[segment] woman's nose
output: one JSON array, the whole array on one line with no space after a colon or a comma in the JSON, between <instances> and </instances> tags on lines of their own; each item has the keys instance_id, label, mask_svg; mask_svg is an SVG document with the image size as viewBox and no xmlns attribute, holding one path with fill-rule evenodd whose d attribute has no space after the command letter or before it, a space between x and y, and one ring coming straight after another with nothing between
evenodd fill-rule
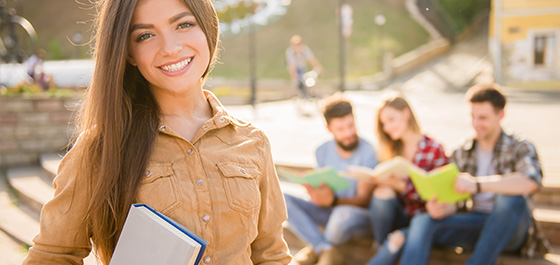
<instances>
[{"instance_id":1,"label":"woman's nose","mask_svg":"<svg viewBox=\"0 0 560 265\"><path fill-rule=\"evenodd\" d=\"M181 51L182 47L182 46L179 40L172 34L164 34L162 40L162 44L161 51L162 55L168 56L177 54Z\"/></svg>"}]
</instances>

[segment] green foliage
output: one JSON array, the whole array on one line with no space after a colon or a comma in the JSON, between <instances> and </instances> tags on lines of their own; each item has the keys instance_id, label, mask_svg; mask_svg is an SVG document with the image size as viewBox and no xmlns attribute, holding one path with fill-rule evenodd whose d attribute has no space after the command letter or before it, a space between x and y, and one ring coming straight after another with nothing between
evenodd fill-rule
<instances>
[{"instance_id":1,"label":"green foliage","mask_svg":"<svg viewBox=\"0 0 560 265\"><path fill-rule=\"evenodd\" d=\"M445 14L453 24L454 27L457 32L461 32L472 23L477 14L486 9L490 8L491 0L470 0L466 1L458 0L433 0L437 5Z\"/></svg>"},{"instance_id":2,"label":"green foliage","mask_svg":"<svg viewBox=\"0 0 560 265\"><path fill-rule=\"evenodd\" d=\"M66 97L72 97L76 95L76 94L81 92L72 89L52 88L48 89L47 91L43 91L39 85L35 84L22 83L18 85L13 87L0 87L0 96L5 97L16 96L33 97L37 96L42 97L53 97L57 98Z\"/></svg>"},{"instance_id":3,"label":"green foliage","mask_svg":"<svg viewBox=\"0 0 560 265\"><path fill-rule=\"evenodd\" d=\"M2 95L6 95L25 94L34 94L38 93L42 91L40 86L35 84L31 84L23 83L22 84L12 87L6 88L0 91L1 96Z\"/></svg>"},{"instance_id":4,"label":"green foliage","mask_svg":"<svg viewBox=\"0 0 560 265\"><path fill-rule=\"evenodd\" d=\"M257 73L259 78L278 78L289 79L285 61L285 51L293 34L300 34L303 38L303 42L310 47L322 65L325 70L320 79L334 79L338 77L339 50L338 41L338 29L336 12L339 0L292 0L286 14L274 22L258 28L256 34L256 43ZM404 0L348 0L353 9L353 32L350 38L346 40L347 62L346 72L349 78L357 78L361 76L373 74L381 70L381 57L383 52L390 52L398 56L414 49L428 42L429 37L426 31L417 23L411 17L404 6ZM228 36L222 39L219 62L211 75L215 76L233 78L248 78L250 73L249 68L249 58L250 35L244 30L241 34ZM387 23L381 27L377 26L374 22L375 15L382 13L387 19Z\"/></svg>"},{"instance_id":5,"label":"green foliage","mask_svg":"<svg viewBox=\"0 0 560 265\"><path fill-rule=\"evenodd\" d=\"M58 60L65 59L66 57L62 48L61 45L60 41L58 39L54 39L49 43L47 53L50 59Z\"/></svg>"},{"instance_id":6,"label":"green foliage","mask_svg":"<svg viewBox=\"0 0 560 265\"><path fill-rule=\"evenodd\" d=\"M235 20L237 19L241 19L246 17L254 12L257 4L242 2L240 2L236 5L227 7L226 10L218 12L218 15L220 22L230 23Z\"/></svg>"}]
</instances>

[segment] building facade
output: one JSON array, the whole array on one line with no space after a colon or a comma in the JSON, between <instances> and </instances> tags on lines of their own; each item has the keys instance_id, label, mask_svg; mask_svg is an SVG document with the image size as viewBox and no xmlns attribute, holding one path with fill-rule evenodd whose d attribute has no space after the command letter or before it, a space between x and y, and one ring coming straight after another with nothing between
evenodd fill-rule
<instances>
[{"instance_id":1,"label":"building facade","mask_svg":"<svg viewBox=\"0 0 560 265\"><path fill-rule=\"evenodd\" d=\"M560 89L560 0L492 0L492 8L490 16L489 46L494 65L494 77L497 82L509 86L532 88L549 88Z\"/></svg>"}]
</instances>

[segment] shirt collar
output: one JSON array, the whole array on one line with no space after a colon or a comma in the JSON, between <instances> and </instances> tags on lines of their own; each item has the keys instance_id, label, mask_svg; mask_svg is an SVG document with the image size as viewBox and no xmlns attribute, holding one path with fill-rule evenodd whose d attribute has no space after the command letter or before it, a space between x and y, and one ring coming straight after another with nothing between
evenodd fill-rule
<instances>
[{"instance_id":1,"label":"shirt collar","mask_svg":"<svg viewBox=\"0 0 560 265\"><path fill-rule=\"evenodd\" d=\"M501 129L501 132L499 137L494 147L494 152L499 151L503 151L507 146L509 141L507 135L503 129ZM473 138L467 141L464 146L463 149L467 151L471 151L475 148L476 144L476 137L473 137Z\"/></svg>"},{"instance_id":2,"label":"shirt collar","mask_svg":"<svg viewBox=\"0 0 560 265\"><path fill-rule=\"evenodd\" d=\"M213 115L211 119L210 119L215 127L216 128L220 128L224 127L229 124L233 125L237 127L246 127L250 125L250 123L242 121L228 114L227 110L225 108L214 94L211 91L205 90L203 91L212 109Z\"/></svg>"},{"instance_id":3,"label":"shirt collar","mask_svg":"<svg viewBox=\"0 0 560 265\"><path fill-rule=\"evenodd\" d=\"M209 103L212 110L212 117L208 121L203 124L203 129L208 131L213 129L222 128L230 124L237 127L246 127L251 124L238 119L230 115L225 108L218 99L212 92L207 90L203 90L204 95ZM158 126L160 131L168 131L166 125L161 120Z\"/></svg>"}]
</instances>

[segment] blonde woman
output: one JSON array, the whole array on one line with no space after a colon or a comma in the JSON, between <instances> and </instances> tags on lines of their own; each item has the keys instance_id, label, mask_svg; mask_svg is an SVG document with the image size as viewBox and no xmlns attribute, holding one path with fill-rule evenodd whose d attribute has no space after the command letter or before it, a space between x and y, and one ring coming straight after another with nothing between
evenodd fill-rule
<instances>
[{"instance_id":1,"label":"blonde woman","mask_svg":"<svg viewBox=\"0 0 560 265\"><path fill-rule=\"evenodd\" d=\"M401 156L409 160L419 167L427 171L447 164L447 158L441 145L428 136L422 133L411 107L402 94L398 93L388 95L381 105L377 112L376 121L376 133L380 150L378 152L382 162L397 156ZM375 181L378 185L374 191L370 207L370 218L376 242L380 247L377 254L368 264L392 264L400 247L404 241L404 235L399 231L394 233L386 240L390 232L396 229L407 227L412 217L417 214L425 211L425 203L418 195L410 179L391 178L384 181Z\"/></svg>"},{"instance_id":2,"label":"blonde woman","mask_svg":"<svg viewBox=\"0 0 560 265\"><path fill-rule=\"evenodd\" d=\"M207 264L288 264L291 258L282 236L282 224L286 219L286 209L270 153L270 144L262 131L231 116L212 93L203 90L203 86L215 60L218 40L218 18L210 0L99 0L94 59L96 63L92 82L78 120L80 136L61 163L54 183L56 190L55 197L44 206L41 215L41 229L23 264L82 264L82 260L90 253L93 244L103 265L109 263L131 204L144 203L168 216L207 240L209 244L202 260Z\"/></svg>"}]
</instances>

